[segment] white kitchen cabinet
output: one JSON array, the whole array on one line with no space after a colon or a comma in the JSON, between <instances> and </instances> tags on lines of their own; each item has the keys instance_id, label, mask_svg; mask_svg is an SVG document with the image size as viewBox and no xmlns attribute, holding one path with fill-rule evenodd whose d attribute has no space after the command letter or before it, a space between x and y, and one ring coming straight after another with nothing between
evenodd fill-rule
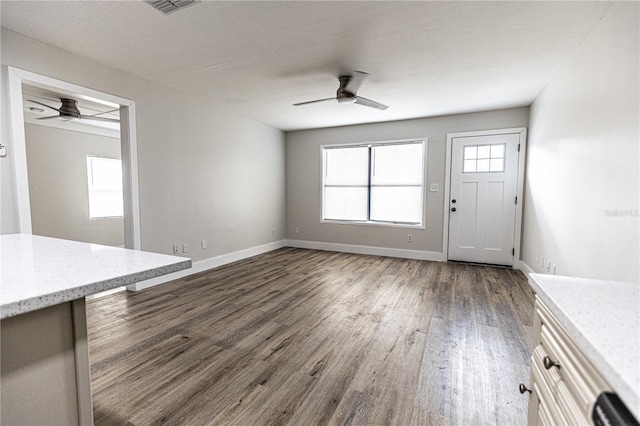
<instances>
[{"instance_id":1,"label":"white kitchen cabinet","mask_svg":"<svg viewBox=\"0 0 640 426\"><path fill-rule=\"evenodd\" d=\"M638 342L638 283L613 283L591 280L531 274L530 283L537 293L534 313L532 350L529 386L522 389L529 397L528 425L566 424L571 425L593 425L592 412L598 396L604 392L616 394L622 399L633 416L638 416L638 396L640 385L638 370L639 361Z\"/></svg>"}]
</instances>

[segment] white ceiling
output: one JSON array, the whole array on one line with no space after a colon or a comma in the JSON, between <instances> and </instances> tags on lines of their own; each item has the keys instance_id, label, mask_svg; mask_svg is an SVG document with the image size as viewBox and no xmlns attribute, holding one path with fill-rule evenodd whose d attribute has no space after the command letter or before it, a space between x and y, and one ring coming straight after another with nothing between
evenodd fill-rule
<instances>
[{"instance_id":1,"label":"white ceiling","mask_svg":"<svg viewBox=\"0 0 640 426\"><path fill-rule=\"evenodd\" d=\"M378 1L285 2L205 1L165 17L145 2L112 1L49 2L2 0L1 26L90 59L178 90L284 130L290 130L404 119L529 105L590 32L610 7L610 2L438 2L434 1L412 2ZM356 70L371 73L358 90L359 95L390 105L389 109L381 111L357 105L341 105L331 102L294 107L293 103L334 96L338 85L337 76Z\"/></svg>"}]
</instances>

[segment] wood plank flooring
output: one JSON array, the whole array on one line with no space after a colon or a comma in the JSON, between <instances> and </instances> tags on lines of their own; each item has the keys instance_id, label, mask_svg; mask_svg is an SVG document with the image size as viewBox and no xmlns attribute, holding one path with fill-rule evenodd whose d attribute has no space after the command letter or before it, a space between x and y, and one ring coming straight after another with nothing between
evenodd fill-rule
<instances>
[{"instance_id":1,"label":"wood plank flooring","mask_svg":"<svg viewBox=\"0 0 640 426\"><path fill-rule=\"evenodd\" d=\"M246 425L288 424L293 425L401 425L479 424L525 425L527 398L518 393L518 382L528 382L533 295L522 273L508 269L285 248L136 293L118 293L87 302L95 425L215 424Z\"/></svg>"}]
</instances>

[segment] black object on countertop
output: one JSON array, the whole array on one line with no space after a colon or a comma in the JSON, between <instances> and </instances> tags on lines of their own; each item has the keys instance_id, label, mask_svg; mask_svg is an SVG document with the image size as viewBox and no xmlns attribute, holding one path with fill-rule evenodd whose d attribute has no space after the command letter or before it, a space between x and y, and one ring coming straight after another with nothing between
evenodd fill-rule
<instances>
[{"instance_id":1,"label":"black object on countertop","mask_svg":"<svg viewBox=\"0 0 640 426\"><path fill-rule=\"evenodd\" d=\"M638 422L632 414L616 394L607 392L603 392L598 397L592 411L592 419L595 426L640 426Z\"/></svg>"}]
</instances>

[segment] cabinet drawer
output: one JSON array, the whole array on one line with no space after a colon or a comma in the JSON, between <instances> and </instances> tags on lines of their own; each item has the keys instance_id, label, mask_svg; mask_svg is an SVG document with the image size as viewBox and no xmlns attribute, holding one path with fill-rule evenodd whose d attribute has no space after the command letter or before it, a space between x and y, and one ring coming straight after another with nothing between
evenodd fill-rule
<instances>
[{"instance_id":1,"label":"cabinet drawer","mask_svg":"<svg viewBox=\"0 0 640 426\"><path fill-rule=\"evenodd\" d=\"M591 424L590 420L588 420L588 413L585 414L583 410L578 405L572 393L568 389L565 383L561 381L558 384L555 395L556 397L556 401L560 409L567 419L569 425L584 425Z\"/></svg>"},{"instance_id":2,"label":"cabinet drawer","mask_svg":"<svg viewBox=\"0 0 640 426\"><path fill-rule=\"evenodd\" d=\"M539 399L544 400L545 408L544 412L539 409L538 416L539 422L545 422L541 418L546 417L551 419L549 406L557 406L560 411L569 424L587 424L589 423L584 414L576 402L575 397L568 389L559 373L559 369L555 368L547 369L544 366L544 358L548 355L541 344L534 348L531 360L532 369L536 372L532 375L534 383L539 383L538 392L543 394Z\"/></svg>"},{"instance_id":3,"label":"cabinet drawer","mask_svg":"<svg viewBox=\"0 0 640 426\"><path fill-rule=\"evenodd\" d=\"M548 353L542 345L539 345L534 348L532 356L532 365L536 364L539 374L544 380L547 384L551 391L553 392L557 389L557 385L562 379L559 373L558 369L554 368L547 370L544 366L544 358L549 355Z\"/></svg>"},{"instance_id":4,"label":"cabinet drawer","mask_svg":"<svg viewBox=\"0 0 640 426\"><path fill-rule=\"evenodd\" d=\"M555 384L548 382L539 364L532 357L531 370L531 374L533 385L533 391L539 402L538 408L539 412L538 419L538 423L555 425L568 424L566 418L561 411L559 406L556 402L555 393ZM540 417L540 413L542 413L542 417L546 418L551 423L541 423L546 421Z\"/></svg>"},{"instance_id":5,"label":"cabinet drawer","mask_svg":"<svg viewBox=\"0 0 640 426\"><path fill-rule=\"evenodd\" d=\"M541 304L537 300L536 305L536 313L540 318L541 323L540 332L540 345L542 349L539 353L548 355L552 361L559 363L559 367L551 367L550 371L555 371L561 379L556 387L557 391L562 390L563 399L567 405L566 409L570 412L577 408L582 418L588 418L599 393L611 389L606 382L572 341L550 312Z\"/></svg>"}]
</instances>

